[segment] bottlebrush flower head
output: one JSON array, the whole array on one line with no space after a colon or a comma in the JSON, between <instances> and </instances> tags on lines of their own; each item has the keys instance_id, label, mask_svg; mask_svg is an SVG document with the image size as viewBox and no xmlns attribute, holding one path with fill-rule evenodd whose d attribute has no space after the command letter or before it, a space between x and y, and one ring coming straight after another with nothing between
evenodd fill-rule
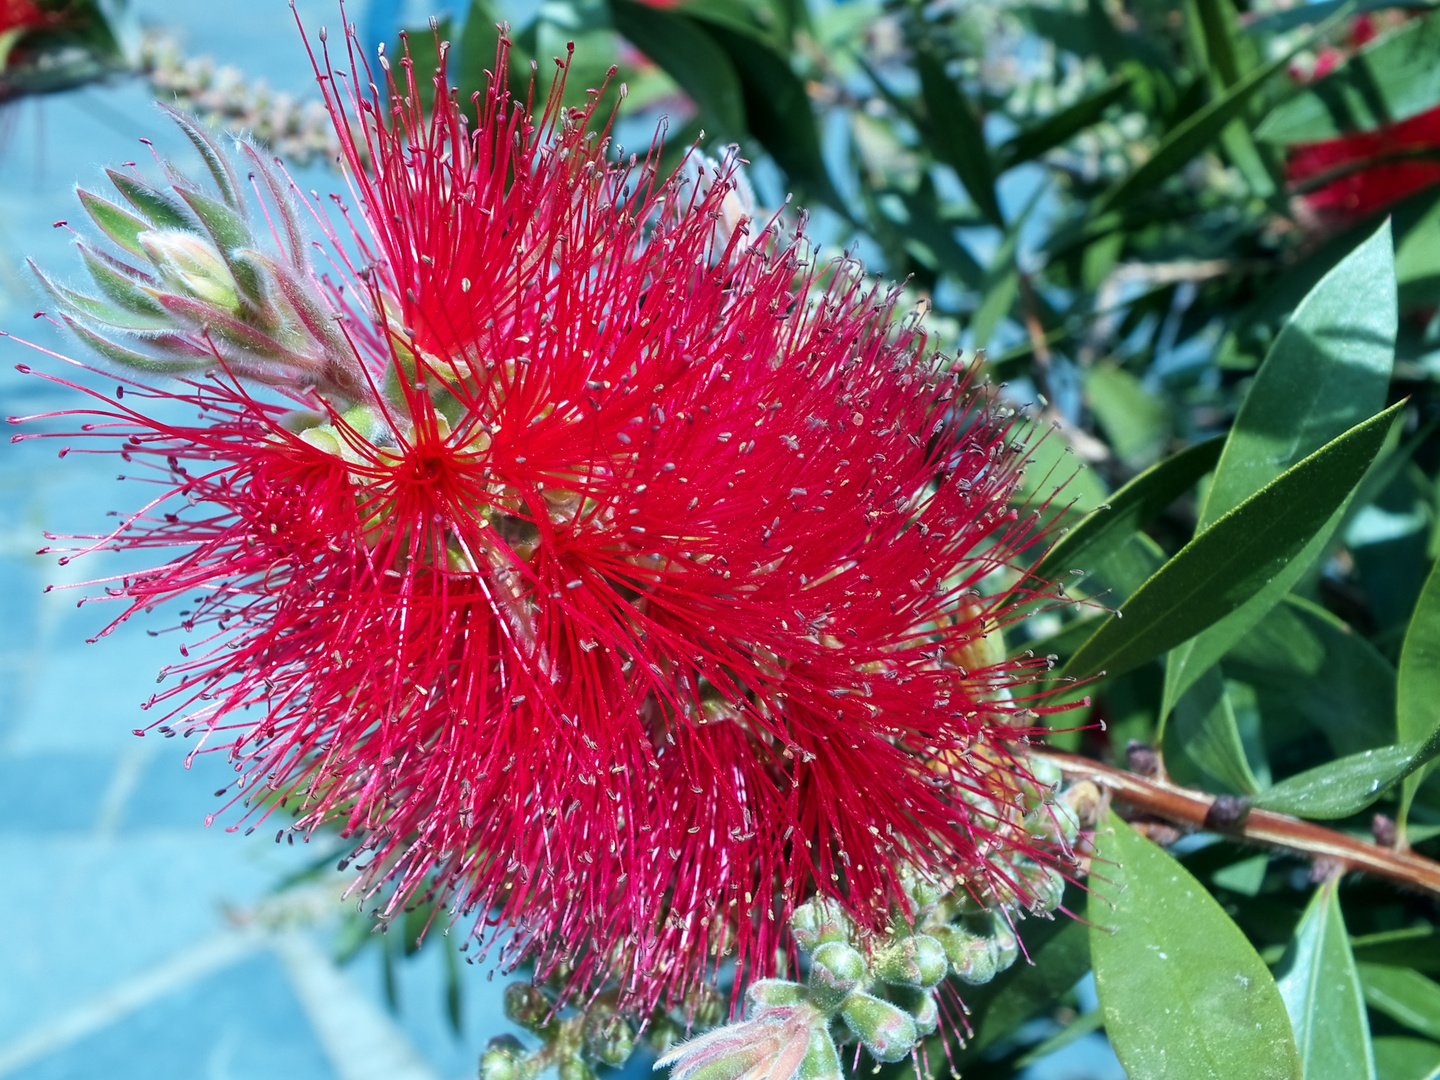
<instances>
[{"instance_id":1,"label":"bottlebrush flower head","mask_svg":"<svg viewBox=\"0 0 1440 1080\"><path fill-rule=\"evenodd\" d=\"M213 190L171 173L168 190L112 172L125 207L81 191L82 202L118 253L80 246L100 296L45 281L82 337L116 363L160 371L69 413L159 487L144 509L83 547L167 551L154 569L110 583L125 618L163 602L185 600L183 656L151 703L156 727L228 755L251 820L284 810L300 834L333 824L356 841L363 888L384 915L431 894L500 942L504 964L527 959L577 992L613 979L623 1008L674 1007L732 957L742 987L796 951L790 916L807 897L834 902L854 926L889 927L920 881L986 902L1028 902L1051 887L1030 860L1053 850L1024 809L1036 788L1019 741L1036 716L1022 689L1039 660L1006 661L995 635L1031 593L1017 585L987 601L977 591L1034 533L1010 505L1024 455L1008 416L962 370L932 353L916 320L896 317L897 292L867 282L852 261L817 264L803 235L738 219L735 159L660 176L656 152L616 162L594 111L561 104L565 64L539 114L509 94L503 75L473 99L479 122L437 73L434 112L425 116L408 59L384 96L371 83L350 36L351 75L324 65L321 80L360 204L345 244L332 231L321 268L302 236L301 208L280 174L242 143L254 195L205 131L177 117L209 165ZM196 421L175 421L171 401L199 411Z\"/></svg>"},{"instance_id":2,"label":"bottlebrush flower head","mask_svg":"<svg viewBox=\"0 0 1440 1080\"><path fill-rule=\"evenodd\" d=\"M1331 139L1296 145L1289 150L1287 173L1291 185L1303 191L1300 200L1305 209L1323 222L1340 225L1358 221L1420 191L1440 183L1440 107L1369 132L1355 132Z\"/></svg>"}]
</instances>

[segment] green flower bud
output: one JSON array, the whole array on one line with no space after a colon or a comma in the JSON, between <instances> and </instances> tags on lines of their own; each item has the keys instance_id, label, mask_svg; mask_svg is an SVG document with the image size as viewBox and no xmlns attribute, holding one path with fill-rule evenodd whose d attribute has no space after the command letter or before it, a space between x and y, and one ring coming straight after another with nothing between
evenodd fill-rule
<instances>
[{"instance_id":1,"label":"green flower bud","mask_svg":"<svg viewBox=\"0 0 1440 1080\"><path fill-rule=\"evenodd\" d=\"M838 1051L826 1027L816 1027L811 1034L809 1048L799 1070L798 1080L843 1080L844 1074Z\"/></svg>"},{"instance_id":2,"label":"green flower bud","mask_svg":"<svg viewBox=\"0 0 1440 1080\"><path fill-rule=\"evenodd\" d=\"M848 998L840 1012L844 1022L853 1031L873 1057L882 1062L892 1062L900 1060L910 1053L919 1039L918 1029L913 1017L896 1005L865 993L855 993Z\"/></svg>"},{"instance_id":3,"label":"green flower bud","mask_svg":"<svg viewBox=\"0 0 1440 1080\"><path fill-rule=\"evenodd\" d=\"M909 1012L915 1021L918 1034L922 1037L932 1034L938 1029L939 1021L938 1003L933 990L899 991L895 996L896 1003Z\"/></svg>"},{"instance_id":4,"label":"green flower bud","mask_svg":"<svg viewBox=\"0 0 1440 1080\"><path fill-rule=\"evenodd\" d=\"M597 1080L595 1072L587 1063L578 1058L568 1058L560 1062L558 1068L559 1080Z\"/></svg>"},{"instance_id":5,"label":"green flower bud","mask_svg":"<svg viewBox=\"0 0 1440 1080\"><path fill-rule=\"evenodd\" d=\"M545 992L530 983L512 982L506 986L504 994L504 1013L509 1020L532 1032L540 1033L547 1027L552 1019L554 1004Z\"/></svg>"},{"instance_id":6,"label":"green flower bud","mask_svg":"<svg viewBox=\"0 0 1440 1080\"><path fill-rule=\"evenodd\" d=\"M918 917L934 909L946 895L947 890L939 884L925 878L907 866L901 873L901 885L911 905L911 916Z\"/></svg>"},{"instance_id":7,"label":"green flower bud","mask_svg":"<svg viewBox=\"0 0 1440 1080\"><path fill-rule=\"evenodd\" d=\"M829 1014L837 1009L850 994L866 981L867 973L863 956L853 947L841 941L831 941L821 945L813 954L809 979L809 999L817 1007Z\"/></svg>"},{"instance_id":8,"label":"green flower bud","mask_svg":"<svg viewBox=\"0 0 1440 1080\"><path fill-rule=\"evenodd\" d=\"M585 1047L588 1053L601 1063L614 1067L622 1066L629 1058L634 1049L635 1035L630 1023L610 1006L593 1006L586 1014L582 1030Z\"/></svg>"},{"instance_id":9,"label":"green flower bud","mask_svg":"<svg viewBox=\"0 0 1440 1080\"><path fill-rule=\"evenodd\" d=\"M1050 840L1067 848L1074 843L1079 833L1079 818L1075 810L1063 802L1041 803L1026 814L1024 821L1026 830L1031 836Z\"/></svg>"},{"instance_id":10,"label":"green flower bud","mask_svg":"<svg viewBox=\"0 0 1440 1080\"><path fill-rule=\"evenodd\" d=\"M959 979L972 985L980 985L989 982L999 970L997 945L993 938L974 934L955 926L945 926L933 929L931 933L942 945L953 972Z\"/></svg>"},{"instance_id":11,"label":"green flower bud","mask_svg":"<svg viewBox=\"0 0 1440 1080\"><path fill-rule=\"evenodd\" d=\"M1050 868L1038 867L1025 874L1026 881L1031 897L1029 904L1030 910L1037 914L1047 914L1054 911L1061 903L1066 885L1064 877L1057 871Z\"/></svg>"},{"instance_id":12,"label":"green flower bud","mask_svg":"<svg viewBox=\"0 0 1440 1080\"><path fill-rule=\"evenodd\" d=\"M240 303L237 285L224 259L210 242L198 235L184 230L146 230L137 238L164 281L185 294L207 302L227 312L238 311Z\"/></svg>"},{"instance_id":13,"label":"green flower bud","mask_svg":"<svg viewBox=\"0 0 1440 1080\"><path fill-rule=\"evenodd\" d=\"M993 939L997 952L997 972L1007 970L1015 961L1019 954L1019 941L1009 923L1002 915L997 913L993 918Z\"/></svg>"},{"instance_id":14,"label":"green flower bud","mask_svg":"<svg viewBox=\"0 0 1440 1080\"><path fill-rule=\"evenodd\" d=\"M780 979L762 979L754 982L748 987L745 995L748 1008L753 1011L758 1009L796 1004L807 999L806 989L798 983Z\"/></svg>"},{"instance_id":15,"label":"green flower bud","mask_svg":"<svg viewBox=\"0 0 1440 1080\"><path fill-rule=\"evenodd\" d=\"M947 969L947 954L941 942L925 933L903 938L876 954L872 960L875 976L887 983L927 989L939 983L945 976Z\"/></svg>"},{"instance_id":16,"label":"green flower bud","mask_svg":"<svg viewBox=\"0 0 1440 1080\"><path fill-rule=\"evenodd\" d=\"M479 1068L479 1080L524 1080L525 1072L523 1061L525 1054L523 1047L515 1037L510 1035L503 1035L492 1039L480 1057Z\"/></svg>"},{"instance_id":17,"label":"green flower bud","mask_svg":"<svg viewBox=\"0 0 1440 1080\"><path fill-rule=\"evenodd\" d=\"M806 952L812 952L822 944L832 941L851 941L854 934L854 924L837 901L827 898L817 898L797 907L790 918L791 930L799 947Z\"/></svg>"}]
</instances>

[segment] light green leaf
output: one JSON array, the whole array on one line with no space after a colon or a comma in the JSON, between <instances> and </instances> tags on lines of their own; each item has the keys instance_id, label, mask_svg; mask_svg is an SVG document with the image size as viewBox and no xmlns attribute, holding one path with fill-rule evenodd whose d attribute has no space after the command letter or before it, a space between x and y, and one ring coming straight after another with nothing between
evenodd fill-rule
<instances>
[{"instance_id":1,"label":"light green leaf","mask_svg":"<svg viewBox=\"0 0 1440 1080\"><path fill-rule=\"evenodd\" d=\"M1170 411L1160 398L1146 391L1137 377L1113 362L1103 362L1090 367L1085 376L1086 399L1117 456L1125 463L1149 465L1155 461L1170 430Z\"/></svg>"},{"instance_id":2,"label":"light green leaf","mask_svg":"<svg viewBox=\"0 0 1440 1080\"><path fill-rule=\"evenodd\" d=\"M1426 737L1440 723L1440 561L1432 567L1414 608L1402 648L1397 681L1397 737L1404 742ZM1414 796L1424 778L1424 770L1417 770L1406 782L1403 789L1399 821L1403 825Z\"/></svg>"},{"instance_id":3,"label":"light green leaf","mask_svg":"<svg viewBox=\"0 0 1440 1080\"><path fill-rule=\"evenodd\" d=\"M1313 819L1332 819L1346 817L1363 809L1378 799L1386 789L1410 771L1418 750L1416 744L1404 744L1365 751L1336 760L1292 776L1267 789L1253 800L1256 806L1277 812Z\"/></svg>"},{"instance_id":4,"label":"light green leaf","mask_svg":"<svg viewBox=\"0 0 1440 1080\"><path fill-rule=\"evenodd\" d=\"M1343 756L1388 745L1394 740L1395 668L1371 644L1333 614L1310 601L1289 594L1223 657L1225 672L1256 689L1261 714L1269 725L1299 728L1312 725L1322 730L1335 754Z\"/></svg>"},{"instance_id":5,"label":"light green leaf","mask_svg":"<svg viewBox=\"0 0 1440 1080\"><path fill-rule=\"evenodd\" d=\"M1289 1015L1306 1080L1375 1080L1376 1073L1364 1000L1338 900L1336 884L1332 879L1317 889L1277 970L1277 985Z\"/></svg>"},{"instance_id":6,"label":"light green leaf","mask_svg":"<svg viewBox=\"0 0 1440 1080\"><path fill-rule=\"evenodd\" d=\"M1402 1036L1376 1037L1373 1041L1378 1080L1435 1080L1440 1074L1440 1044L1425 1040Z\"/></svg>"},{"instance_id":7,"label":"light green leaf","mask_svg":"<svg viewBox=\"0 0 1440 1080\"><path fill-rule=\"evenodd\" d=\"M1416 971L1401 967L1360 963L1358 969L1367 1003L1396 1021L1430 1038L1440 1038L1440 985Z\"/></svg>"},{"instance_id":8,"label":"light green leaf","mask_svg":"<svg viewBox=\"0 0 1440 1080\"><path fill-rule=\"evenodd\" d=\"M1365 474L1404 403L1400 403L1357 426L1298 463L1199 534L1137 591L1074 656L1064 674L1084 677L1104 671L1117 676L1180 644L1241 606L1285 569L1286 565L1336 513Z\"/></svg>"},{"instance_id":9,"label":"light green leaf","mask_svg":"<svg viewBox=\"0 0 1440 1080\"><path fill-rule=\"evenodd\" d=\"M1205 528L1297 462L1382 408L1393 366L1398 319L1392 239L1388 221L1310 289L1280 333L1246 395L1224 449L1200 515L1200 528Z\"/></svg>"},{"instance_id":10,"label":"light green leaf","mask_svg":"<svg viewBox=\"0 0 1440 1080\"><path fill-rule=\"evenodd\" d=\"M681 14L632 0L609 0L616 30L662 67L700 109L702 122L717 125L724 140L738 140L745 132L745 109L739 78L725 51L712 40L701 25Z\"/></svg>"},{"instance_id":11,"label":"light green leaf","mask_svg":"<svg viewBox=\"0 0 1440 1080\"><path fill-rule=\"evenodd\" d=\"M1333 18L1306 38L1265 65L1252 71L1227 90L1193 113L1167 133L1149 159L1121 179L1097 199L1091 206L1092 217L1097 217L1112 209L1118 209L1153 191L1164 180L1182 168L1215 141L1228 123L1241 115L1250 98L1275 74L1285 67L1296 53L1328 30Z\"/></svg>"},{"instance_id":12,"label":"light green leaf","mask_svg":"<svg viewBox=\"0 0 1440 1080\"><path fill-rule=\"evenodd\" d=\"M1164 757L1173 778L1179 783L1235 793L1252 794L1261 788L1246 757L1232 704L1219 668L1210 666L1176 704L1173 717L1163 730ZM1200 776L1188 775L1196 769Z\"/></svg>"},{"instance_id":13,"label":"light green leaf","mask_svg":"<svg viewBox=\"0 0 1440 1080\"><path fill-rule=\"evenodd\" d=\"M1087 569L1091 559L1118 546L1128 536L1141 528L1189 489L1214 467L1223 445L1223 437L1216 437L1188 447L1146 470L1127 483L1106 500L1108 508L1096 509L1066 533L1042 558L1034 570L1040 577L1054 577L1073 568Z\"/></svg>"},{"instance_id":14,"label":"light green leaf","mask_svg":"<svg viewBox=\"0 0 1440 1080\"><path fill-rule=\"evenodd\" d=\"M1095 978L1107 1034L1131 1080L1301 1080L1301 1067L1283 1000L1266 966L1243 934L1200 883L1186 869L1111 812L1098 835L1097 867L1104 867L1091 878L1090 943Z\"/></svg>"},{"instance_id":15,"label":"light green leaf","mask_svg":"<svg viewBox=\"0 0 1440 1080\"><path fill-rule=\"evenodd\" d=\"M940 58L928 48L919 48L914 55L914 64L919 77L921 94L925 103L927 118L924 135L934 155L953 169L973 202L988 221L1003 228L1005 223L995 192L995 174L990 152L983 130L983 122L965 95L948 76Z\"/></svg>"},{"instance_id":16,"label":"light green leaf","mask_svg":"<svg viewBox=\"0 0 1440 1080\"><path fill-rule=\"evenodd\" d=\"M1372 43L1339 68L1275 108L1256 129L1257 139L1282 144L1322 140L1353 131L1370 130L1412 116L1440 102L1440 19L1418 19Z\"/></svg>"}]
</instances>

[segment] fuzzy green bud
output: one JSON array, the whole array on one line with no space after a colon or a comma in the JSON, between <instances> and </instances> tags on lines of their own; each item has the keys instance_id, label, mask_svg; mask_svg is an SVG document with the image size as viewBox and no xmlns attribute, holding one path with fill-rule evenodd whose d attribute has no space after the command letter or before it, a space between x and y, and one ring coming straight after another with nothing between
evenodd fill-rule
<instances>
[{"instance_id":1,"label":"fuzzy green bud","mask_svg":"<svg viewBox=\"0 0 1440 1080\"><path fill-rule=\"evenodd\" d=\"M930 1036L938 1029L939 1021L938 1003L933 990L898 991L895 996L895 1001L911 1015L915 1022L918 1034L922 1037Z\"/></svg>"},{"instance_id":2,"label":"fuzzy green bud","mask_svg":"<svg viewBox=\"0 0 1440 1080\"><path fill-rule=\"evenodd\" d=\"M877 953L872 960L875 976L887 983L927 989L939 983L945 976L947 969L947 955L942 943L925 933L903 938Z\"/></svg>"},{"instance_id":3,"label":"fuzzy green bud","mask_svg":"<svg viewBox=\"0 0 1440 1080\"><path fill-rule=\"evenodd\" d=\"M827 898L818 898L797 906L790 919L791 930L798 945L805 952L812 952L822 944L832 941L851 941L854 934L854 924L837 901Z\"/></svg>"},{"instance_id":4,"label":"fuzzy green bud","mask_svg":"<svg viewBox=\"0 0 1440 1080\"><path fill-rule=\"evenodd\" d=\"M809 1047L798 1074L798 1080L843 1080L844 1074L838 1051L826 1027L817 1027L812 1029Z\"/></svg>"},{"instance_id":5,"label":"fuzzy green bud","mask_svg":"<svg viewBox=\"0 0 1440 1080\"><path fill-rule=\"evenodd\" d=\"M512 982L506 986L504 993L504 1013L509 1020L532 1032L539 1033L545 1029L552 1019L554 1004L545 992L530 983Z\"/></svg>"},{"instance_id":6,"label":"fuzzy green bud","mask_svg":"<svg viewBox=\"0 0 1440 1080\"><path fill-rule=\"evenodd\" d=\"M1079 817L1075 810L1064 802L1040 803L1027 814L1024 820L1026 831L1033 837L1045 839L1068 848L1075 842L1079 833Z\"/></svg>"},{"instance_id":7,"label":"fuzzy green bud","mask_svg":"<svg viewBox=\"0 0 1440 1080\"><path fill-rule=\"evenodd\" d=\"M989 982L999 970L997 945L992 938L974 934L955 926L936 927L931 933L941 943L952 970L956 977L972 985L980 985Z\"/></svg>"},{"instance_id":8,"label":"fuzzy green bud","mask_svg":"<svg viewBox=\"0 0 1440 1080\"><path fill-rule=\"evenodd\" d=\"M808 997L815 1006L828 1014L840 1007L843 1001L868 978L864 958L858 950L842 941L832 941L821 945L814 953L811 962Z\"/></svg>"},{"instance_id":9,"label":"fuzzy green bud","mask_svg":"<svg viewBox=\"0 0 1440 1080\"><path fill-rule=\"evenodd\" d=\"M600 1063L614 1067L622 1066L630 1057L635 1045L635 1034L629 1022L611 1007L594 1005L586 1014L582 1031L586 1050Z\"/></svg>"},{"instance_id":10,"label":"fuzzy green bud","mask_svg":"<svg viewBox=\"0 0 1440 1080\"><path fill-rule=\"evenodd\" d=\"M1030 892L1029 909L1036 914L1047 914L1054 911L1061 903L1066 885L1064 877L1054 869L1038 867L1025 875L1027 888Z\"/></svg>"},{"instance_id":11,"label":"fuzzy green bud","mask_svg":"<svg viewBox=\"0 0 1440 1080\"><path fill-rule=\"evenodd\" d=\"M796 1004L807 999L806 988L797 983L780 979L763 979L751 983L745 994L747 1005L751 1010Z\"/></svg>"},{"instance_id":12,"label":"fuzzy green bud","mask_svg":"<svg viewBox=\"0 0 1440 1080\"><path fill-rule=\"evenodd\" d=\"M578 1058L568 1058L559 1063L558 1070L559 1080L597 1080L594 1070L585 1062Z\"/></svg>"},{"instance_id":13,"label":"fuzzy green bud","mask_svg":"<svg viewBox=\"0 0 1440 1080\"><path fill-rule=\"evenodd\" d=\"M993 918L993 940L996 946L997 964L997 972L1007 970L1017 960L1019 953L1019 940L1005 917L997 913Z\"/></svg>"},{"instance_id":14,"label":"fuzzy green bud","mask_svg":"<svg viewBox=\"0 0 1440 1080\"><path fill-rule=\"evenodd\" d=\"M479 1080L524 1080L525 1072L523 1061L525 1052L519 1041L510 1035L501 1035L491 1040L479 1059Z\"/></svg>"},{"instance_id":15,"label":"fuzzy green bud","mask_svg":"<svg viewBox=\"0 0 1440 1080\"><path fill-rule=\"evenodd\" d=\"M900 1060L909 1054L920 1037L914 1018L896 1005L866 993L854 993L847 999L841 1011L844 1022L874 1057L880 1062L892 1062Z\"/></svg>"},{"instance_id":16,"label":"fuzzy green bud","mask_svg":"<svg viewBox=\"0 0 1440 1080\"><path fill-rule=\"evenodd\" d=\"M237 311L240 306L238 287L224 259L211 243L197 234L182 230L146 230L138 236L138 241L164 280L180 291L229 312Z\"/></svg>"}]
</instances>

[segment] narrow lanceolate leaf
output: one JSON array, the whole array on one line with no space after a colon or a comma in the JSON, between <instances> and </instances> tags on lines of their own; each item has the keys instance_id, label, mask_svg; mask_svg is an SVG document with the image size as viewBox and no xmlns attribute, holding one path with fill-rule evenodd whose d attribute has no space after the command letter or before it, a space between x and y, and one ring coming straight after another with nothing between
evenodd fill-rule
<instances>
[{"instance_id":1,"label":"narrow lanceolate leaf","mask_svg":"<svg viewBox=\"0 0 1440 1080\"><path fill-rule=\"evenodd\" d=\"M1397 681L1397 737L1405 741L1426 737L1440 725L1440 561L1431 570L1416 603L1402 648ZM1417 771L1406 780L1402 795L1401 823L1408 814L1409 806L1424 776L1423 771Z\"/></svg>"},{"instance_id":2,"label":"narrow lanceolate leaf","mask_svg":"<svg viewBox=\"0 0 1440 1080\"><path fill-rule=\"evenodd\" d=\"M1274 75L1285 67L1293 56L1330 28L1331 19L1294 47L1262 67L1256 69L1179 124L1166 135L1151 157L1105 192L1091 207L1092 217L1097 217L1109 210L1121 208L1152 191L1163 181L1178 171L1215 141L1229 122L1240 115L1251 97Z\"/></svg>"},{"instance_id":3,"label":"narrow lanceolate leaf","mask_svg":"<svg viewBox=\"0 0 1440 1080\"><path fill-rule=\"evenodd\" d=\"M1226 443L1200 515L1199 528L1206 527L1303 458L1381 409L1393 367L1398 315L1391 227L1388 221L1321 279L1299 304L1277 338L1246 395Z\"/></svg>"},{"instance_id":4,"label":"narrow lanceolate leaf","mask_svg":"<svg viewBox=\"0 0 1440 1080\"><path fill-rule=\"evenodd\" d=\"M92 331L68 315L62 313L61 318L80 339L106 359L132 369L157 374L177 374L198 370L213 362L213 357L188 359L179 358L167 359L157 359L153 354L137 352L116 343Z\"/></svg>"},{"instance_id":5,"label":"narrow lanceolate leaf","mask_svg":"<svg viewBox=\"0 0 1440 1080\"><path fill-rule=\"evenodd\" d=\"M616 30L663 68L698 106L703 123L718 124L723 139L737 139L746 131L744 102L740 83L728 56L695 21L681 14L630 0L610 0L610 8Z\"/></svg>"},{"instance_id":6,"label":"narrow lanceolate leaf","mask_svg":"<svg viewBox=\"0 0 1440 1080\"><path fill-rule=\"evenodd\" d=\"M1176 861L1112 813L1100 829L1092 886L1095 896L1089 907L1091 956L1107 1034L1131 1080L1302 1080L1301 1066L1285 1005L1268 969L1245 936L1200 883Z\"/></svg>"},{"instance_id":7,"label":"narrow lanceolate leaf","mask_svg":"<svg viewBox=\"0 0 1440 1080\"><path fill-rule=\"evenodd\" d=\"M239 180L231 165L229 156L222 151L211 134L191 115L180 110L161 104L161 108L180 126L204 161L225 203L236 212L244 214L244 204L240 194Z\"/></svg>"},{"instance_id":8,"label":"narrow lanceolate leaf","mask_svg":"<svg viewBox=\"0 0 1440 1080\"><path fill-rule=\"evenodd\" d=\"M106 174L122 196L156 227L166 227L190 230L194 228L194 221L186 212L182 204L127 174L108 168Z\"/></svg>"},{"instance_id":9,"label":"narrow lanceolate leaf","mask_svg":"<svg viewBox=\"0 0 1440 1080\"><path fill-rule=\"evenodd\" d=\"M58 284L43 273L32 261L26 261L46 291L60 303L74 313L92 321L117 328L134 331L165 329L169 324L163 320L152 318L126 310L99 299L81 294Z\"/></svg>"},{"instance_id":10,"label":"narrow lanceolate leaf","mask_svg":"<svg viewBox=\"0 0 1440 1080\"><path fill-rule=\"evenodd\" d=\"M1393 365L1398 316L1391 230L1388 222L1326 275L1306 296L1278 337L1249 390L1227 440L1200 515L1199 526L1203 530L1294 464L1382 408ZM1180 698L1188 686L1248 632L1293 586L1327 547L1344 514L1342 507L1287 565L1239 609L1170 654L1161 716Z\"/></svg>"},{"instance_id":11,"label":"narrow lanceolate leaf","mask_svg":"<svg viewBox=\"0 0 1440 1080\"><path fill-rule=\"evenodd\" d=\"M929 50L917 50L915 61L928 116L927 139L935 156L953 168L978 209L993 224L1004 226L1003 216L995 192L995 175L981 120L966 97L948 76L940 59Z\"/></svg>"},{"instance_id":12,"label":"narrow lanceolate leaf","mask_svg":"<svg viewBox=\"0 0 1440 1080\"><path fill-rule=\"evenodd\" d=\"M1035 573L1042 577L1055 577L1073 568L1085 569L1091 556L1112 550L1130 534L1141 528L1189 489L1214 467L1224 443L1223 437L1218 436L1189 447L1145 470L1114 493L1105 507L1093 512L1066 533L1037 564Z\"/></svg>"},{"instance_id":13,"label":"narrow lanceolate leaf","mask_svg":"<svg viewBox=\"0 0 1440 1080\"><path fill-rule=\"evenodd\" d=\"M1053 149L1064 144L1077 134L1098 121L1110 106L1123 99L1130 92L1132 80L1127 76L1117 76L1102 88L1035 124L1020 131L997 150L998 165L997 172L1002 172L1016 165L1033 160Z\"/></svg>"},{"instance_id":14,"label":"narrow lanceolate leaf","mask_svg":"<svg viewBox=\"0 0 1440 1080\"><path fill-rule=\"evenodd\" d=\"M1265 809L1300 817L1319 819L1343 818L1358 812L1377 800L1391 785L1419 766L1416 760L1423 748L1415 744L1400 744L1350 755L1300 773L1272 786L1254 799L1254 804Z\"/></svg>"},{"instance_id":15,"label":"narrow lanceolate leaf","mask_svg":"<svg viewBox=\"0 0 1440 1080\"><path fill-rule=\"evenodd\" d=\"M1375 1080L1376 1072L1363 993L1339 905L1336 884L1332 879L1317 889L1295 933L1277 972L1277 984L1289 1015L1306 1080Z\"/></svg>"},{"instance_id":16,"label":"narrow lanceolate leaf","mask_svg":"<svg viewBox=\"0 0 1440 1080\"><path fill-rule=\"evenodd\" d=\"M1357 967L1367 1003L1399 1023L1432 1039L1440 1039L1440 985L1417 971L1397 966L1360 963Z\"/></svg>"},{"instance_id":17,"label":"narrow lanceolate leaf","mask_svg":"<svg viewBox=\"0 0 1440 1080\"><path fill-rule=\"evenodd\" d=\"M1195 783L1207 789L1251 795L1261 788L1246 757L1233 707L1219 668L1211 666L1177 703L1173 717L1163 730L1165 760L1175 778L1182 783ZM1200 777L1185 776L1181 767L1182 754L1184 763L1201 771Z\"/></svg>"},{"instance_id":18,"label":"narrow lanceolate leaf","mask_svg":"<svg viewBox=\"0 0 1440 1080\"><path fill-rule=\"evenodd\" d=\"M82 189L77 189L77 195L92 220L113 242L132 254L144 258L145 254L137 238L140 232L150 229L151 225L146 221L110 202Z\"/></svg>"},{"instance_id":19,"label":"narrow lanceolate leaf","mask_svg":"<svg viewBox=\"0 0 1440 1080\"><path fill-rule=\"evenodd\" d=\"M1083 677L1106 671L1113 675L1127 671L1180 644L1238 608L1277 576L1346 501L1378 453L1403 403L1398 404L1357 426L1298 463L1199 534L1149 580L1104 624L1067 665L1066 674Z\"/></svg>"},{"instance_id":20,"label":"narrow lanceolate leaf","mask_svg":"<svg viewBox=\"0 0 1440 1080\"><path fill-rule=\"evenodd\" d=\"M1355 131L1366 131L1413 115L1440 103L1440 22L1433 18L1416 20L1368 46L1342 66L1277 106L1256 129L1257 139L1282 144L1322 140Z\"/></svg>"}]
</instances>

